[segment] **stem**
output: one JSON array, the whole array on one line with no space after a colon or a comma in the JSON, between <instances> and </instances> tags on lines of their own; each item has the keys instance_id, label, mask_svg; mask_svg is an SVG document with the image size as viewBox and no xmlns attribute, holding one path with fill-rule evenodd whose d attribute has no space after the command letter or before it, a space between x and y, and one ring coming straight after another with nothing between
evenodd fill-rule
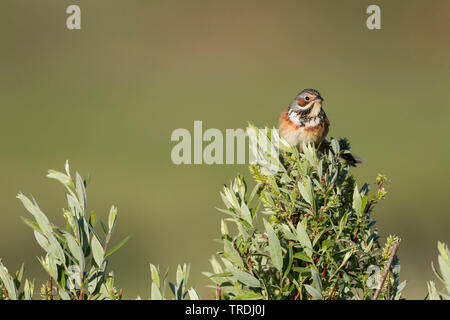
<instances>
[{"instance_id":1,"label":"stem","mask_svg":"<svg viewBox=\"0 0 450 320\"><path fill-rule=\"evenodd\" d=\"M388 261L382 276L381 282L376 291L372 299L373 300L377 300L378 297L382 289L390 268L392 264L394 257L399 246L401 240L399 239L397 239L394 244Z\"/></svg>"},{"instance_id":2,"label":"stem","mask_svg":"<svg viewBox=\"0 0 450 320\"><path fill-rule=\"evenodd\" d=\"M338 283L340 274L338 273L335 286L334 286L330 295L328 299L329 300L331 300L335 291L336 287L338 287Z\"/></svg>"},{"instance_id":3,"label":"stem","mask_svg":"<svg viewBox=\"0 0 450 320\"><path fill-rule=\"evenodd\" d=\"M104 252L105 254L107 249L111 236L111 232L108 232L107 236L105 240L104 248Z\"/></svg>"},{"instance_id":4,"label":"stem","mask_svg":"<svg viewBox=\"0 0 450 320\"><path fill-rule=\"evenodd\" d=\"M53 300L53 279L50 275L50 294L49 296L50 300Z\"/></svg>"},{"instance_id":5,"label":"stem","mask_svg":"<svg viewBox=\"0 0 450 320\"><path fill-rule=\"evenodd\" d=\"M220 285L217 285L217 287L216 300L221 300L221 289Z\"/></svg>"},{"instance_id":6,"label":"stem","mask_svg":"<svg viewBox=\"0 0 450 320\"><path fill-rule=\"evenodd\" d=\"M364 211L364 213L368 213L371 207L375 201L373 198L369 203ZM378 186L377 191L376 189L375 195L376 197L376 195L383 185L383 182L381 182Z\"/></svg>"}]
</instances>

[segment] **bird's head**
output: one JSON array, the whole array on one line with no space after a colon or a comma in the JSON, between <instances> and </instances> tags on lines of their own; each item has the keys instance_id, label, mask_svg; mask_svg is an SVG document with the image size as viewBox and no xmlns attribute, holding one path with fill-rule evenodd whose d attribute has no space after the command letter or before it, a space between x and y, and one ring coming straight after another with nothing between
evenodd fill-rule
<instances>
[{"instance_id":1,"label":"bird's head","mask_svg":"<svg viewBox=\"0 0 450 320\"><path fill-rule=\"evenodd\" d=\"M317 116L321 110L322 106L323 99L318 91L314 89L305 89L299 94L298 94L291 104L290 108L296 111L304 114L308 114L310 116Z\"/></svg>"}]
</instances>

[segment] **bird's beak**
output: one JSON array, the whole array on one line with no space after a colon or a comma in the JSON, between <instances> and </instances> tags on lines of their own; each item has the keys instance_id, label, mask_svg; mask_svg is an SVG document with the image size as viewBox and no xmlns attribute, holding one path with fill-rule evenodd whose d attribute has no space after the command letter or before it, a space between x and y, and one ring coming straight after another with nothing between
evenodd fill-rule
<instances>
[{"instance_id":1,"label":"bird's beak","mask_svg":"<svg viewBox=\"0 0 450 320\"><path fill-rule=\"evenodd\" d=\"M324 101L324 100L321 96L317 96L314 100L315 102L319 102L320 103Z\"/></svg>"}]
</instances>

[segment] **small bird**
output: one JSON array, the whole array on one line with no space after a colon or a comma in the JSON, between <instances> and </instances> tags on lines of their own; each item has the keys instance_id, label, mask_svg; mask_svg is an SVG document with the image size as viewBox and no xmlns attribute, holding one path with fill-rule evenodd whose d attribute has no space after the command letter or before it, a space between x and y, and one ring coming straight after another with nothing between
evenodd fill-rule
<instances>
[{"instance_id":1,"label":"small bird","mask_svg":"<svg viewBox=\"0 0 450 320\"><path fill-rule=\"evenodd\" d=\"M301 152L303 143L307 144L312 143L318 146L322 144L330 144L325 139L329 131L330 122L322 106L324 100L318 91L314 89L304 89L301 93L297 95L286 110L281 113L279 120L279 129L280 135L290 146L297 147ZM340 158L352 165L363 162L363 159L349 154L342 154Z\"/></svg>"}]
</instances>

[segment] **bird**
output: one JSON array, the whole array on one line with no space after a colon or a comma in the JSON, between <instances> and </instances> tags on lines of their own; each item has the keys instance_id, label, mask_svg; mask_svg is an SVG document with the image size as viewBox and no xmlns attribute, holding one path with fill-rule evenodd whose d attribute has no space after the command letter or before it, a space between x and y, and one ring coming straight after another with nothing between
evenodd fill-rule
<instances>
[{"instance_id":1,"label":"bird","mask_svg":"<svg viewBox=\"0 0 450 320\"><path fill-rule=\"evenodd\" d=\"M315 89L304 89L299 93L289 105L281 114L279 118L279 134L290 146L297 147L301 153L303 145L313 143L316 147L330 143L325 139L329 131L330 126L330 122L322 106L324 100L320 93ZM353 166L364 161L362 158L348 153L343 153L339 158Z\"/></svg>"}]
</instances>

